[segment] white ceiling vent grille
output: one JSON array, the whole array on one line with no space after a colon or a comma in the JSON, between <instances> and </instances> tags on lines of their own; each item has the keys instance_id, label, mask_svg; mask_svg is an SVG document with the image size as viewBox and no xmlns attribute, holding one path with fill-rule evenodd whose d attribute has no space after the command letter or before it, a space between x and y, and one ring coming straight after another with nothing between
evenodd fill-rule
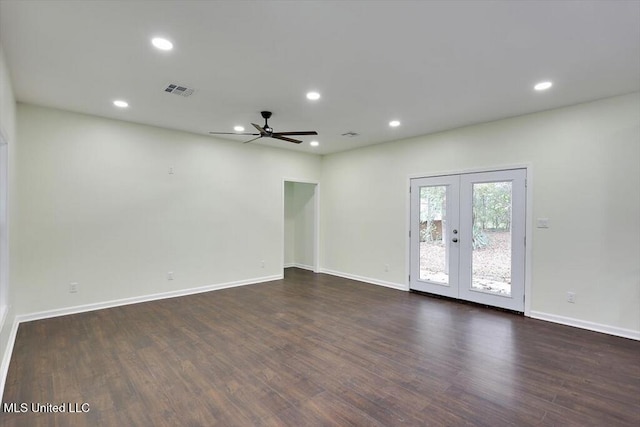
<instances>
[{"instance_id":1,"label":"white ceiling vent grille","mask_svg":"<svg viewBox=\"0 0 640 427\"><path fill-rule=\"evenodd\" d=\"M175 84L170 84L165 88L165 92L172 93L178 95L180 95L186 97L187 97L194 93L194 89L190 88L189 88Z\"/></svg>"},{"instance_id":2,"label":"white ceiling vent grille","mask_svg":"<svg viewBox=\"0 0 640 427\"><path fill-rule=\"evenodd\" d=\"M357 133L352 131L348 131L348 132L341 134L342 136L349 137L354 137L360 135Z\"/></svg>"}]
</instances>

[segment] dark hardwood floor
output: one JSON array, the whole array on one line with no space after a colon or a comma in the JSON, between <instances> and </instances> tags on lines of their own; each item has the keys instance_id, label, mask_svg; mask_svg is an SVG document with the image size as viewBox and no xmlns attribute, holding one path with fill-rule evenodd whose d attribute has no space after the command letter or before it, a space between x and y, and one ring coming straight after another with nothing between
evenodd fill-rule
<instances>
[{"instance_id":1,"label":"dark hardwood floor","mask_svg":"<svg viewBox=\"0 0 640 427\"><path fill-rule=\"evenodd\" d=\"M4 394L4 403L72 404L65 413L0 413L0 426L250 426L258 425L321 426L471 425L476 426L640 426L640 342L534 320L513 314L289 268L284 280L20 324ZM90 412L82 413L81 403L89 403Z\"/></svg>"}]
</instances>

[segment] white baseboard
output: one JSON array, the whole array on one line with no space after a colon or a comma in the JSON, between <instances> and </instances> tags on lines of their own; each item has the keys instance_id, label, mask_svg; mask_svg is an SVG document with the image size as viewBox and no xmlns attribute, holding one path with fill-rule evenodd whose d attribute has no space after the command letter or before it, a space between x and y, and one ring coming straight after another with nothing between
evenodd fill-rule
<instances>
[{"instance_id":1,"label":"white baseboard","mask_svg":"<svg viewBox=\"0 0 640 427\"><path fill-rule=\"evenodd\" d=\"M283 267L284 268L289 268L294 267L297 265L294 263L285 263Z\"/></svg>"},{"instance_id":2,"label":"white baseboard","mask_svg":"<svg viewBox=\"0 0 640 427\"><path fill-rule=\"evenodd\" d=\"M578 319L551 314L537 311L531 311L530 316L532 318L579 328L607 334L631 339L636 340L640 340L640 331L616 327Z\"/></svg>"},{"instance_id":3,"label":"white baseboard","mask_svg":"<svg viewBox=\"0 0 640 427\"><path fill-rule=\"evenodd\" d=\"M0 367L0 402L3 402L3 395L7 376L12 354L15 341L17 333L19 322L16 315L13 320L13 322L7 343L7 346L4 353Z\"/></svg>"},{"instance_id":4,"label":"white baseboard","mask_svg":"<svg viewBox=\"0 0 640 427\"><path fill-rule=\"evenodd\" d=\"M298 268L314 272L315 270L313 266L306 265L304 264L295 263L292 263L285 265L285 268L292 268L290 267Z\"/></svg>"},{"instance_id":5,"label":"white baseboard","mask_svg":"<svg viewBox=\"0 0 640 427\"><path fill-rule=\"evenodd\" d=\"M15 316L5 352L2 358L2 363L0 366L0 402L2 402L3 393L18 328L20 323L49 318L97 310L151 301L184 296L230 288L261 283L283 279L283 274L278 275L268 276L256 278L199 287L141 296L108 301L99 303L89 304L20 315Z\"/></svg>"},{"instance_id":6,"label":"white baseboard","mask_svg":"<svg viewBox=\"0 0 640 427\"><path fill-rule=\"evenodd\" d=\"M321 269L320 272L326 274L358 281L399 290L406 291L410 290L406 285L392 282L384 281L377 279L370 278L336 271L325 269Z\"/></svg>"}]
</instances>

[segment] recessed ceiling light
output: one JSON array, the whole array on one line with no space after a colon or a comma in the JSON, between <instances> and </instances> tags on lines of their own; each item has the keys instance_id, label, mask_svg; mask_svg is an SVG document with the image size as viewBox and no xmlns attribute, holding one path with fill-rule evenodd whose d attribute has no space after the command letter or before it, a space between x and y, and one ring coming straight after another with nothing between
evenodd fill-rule
<instances>
[{"instance_id":1,"label":"recessed ceiling light","mask_svg":"<svg viewBox=\"0 0 640 427\"><path fill-rule=\"evenodd\" d=\"M397 127L400 126L400 121L396 120L394 120L389 122L389 126L393 127Z\"/></svg>"},{"instance_id":2,"label":"recessed ceiling light","mask_svg":"<svg viewBox=\"0 0 640 427\"><path fill-rule=\"evenodd\" d=\"M319 146L319 142L317 141L311 141L310 144L310 146L316 147Z\"/></svg>"},{"instance_id":3,"label":"recessed ceiling light","mask_svg":"<svg viewBox=\"0 0 640 427\"><path fill-rule=\"evenodd\" d=\"M165 50L167 51L172 49L173 47L173 43L166 39L157 37L151 40L153 46L161 50Z\"/></svg>"},{"instance_id":4,"label":"recessed ceiling light","mask_svg":"<svg viewBox=\"0 0 640 427\"><path fill-rule=\"evenodd\" d=\"M113 101L113 103L116 107L123 108L129 107L128 106L129 104L125 101L121 100L117 100Z\"/></svg>"},{"instance_id":5,"label":"recessed ceiling light","mask_svg":"<svg viewBox=\"0 0 640 427\"><path fill-rule=\"evenodd\" d=\"M234 131L238 132L242 132L246 129L242 126L235 126L234 129Z\"/></svg>"},{"instance_id":6,"label":"recessed ceiling light","mask_svg":"<svg viewBox=\"0 0 640 427\"><path fill-rule=\"evenodd\" d=\"M317 92L311 91L313 92L308 92L306 95L307 99L312 100L317 100L320 98L320 94Z\"/></svg>"},{"instance_id":7,"label":"recessed ceiling light","mask_svg":"<svg viewBox=\"0 0 640 427\"><path fill-rule=\"evenodd\" d=\"M537 91L542 91L548 89L552 86L552 82L548 81L543 81L545 82L541 82L535 85L534 88Z\"/></svg>"}]
</instances>

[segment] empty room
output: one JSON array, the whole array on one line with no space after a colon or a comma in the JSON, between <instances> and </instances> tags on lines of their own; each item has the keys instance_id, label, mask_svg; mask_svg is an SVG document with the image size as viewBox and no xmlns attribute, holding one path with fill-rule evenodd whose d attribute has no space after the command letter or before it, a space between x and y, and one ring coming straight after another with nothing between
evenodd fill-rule
<instances>
[{"instance_id":1,"label":"empty room","mask_svg":"<svg viewBox=\"0 0 640 427\"><path fill-rule=\"evenodd\" d=\"M0 426L640 426L640 1L363 0L357 1L0 0Z\"/></svg>"}]
</instances>

